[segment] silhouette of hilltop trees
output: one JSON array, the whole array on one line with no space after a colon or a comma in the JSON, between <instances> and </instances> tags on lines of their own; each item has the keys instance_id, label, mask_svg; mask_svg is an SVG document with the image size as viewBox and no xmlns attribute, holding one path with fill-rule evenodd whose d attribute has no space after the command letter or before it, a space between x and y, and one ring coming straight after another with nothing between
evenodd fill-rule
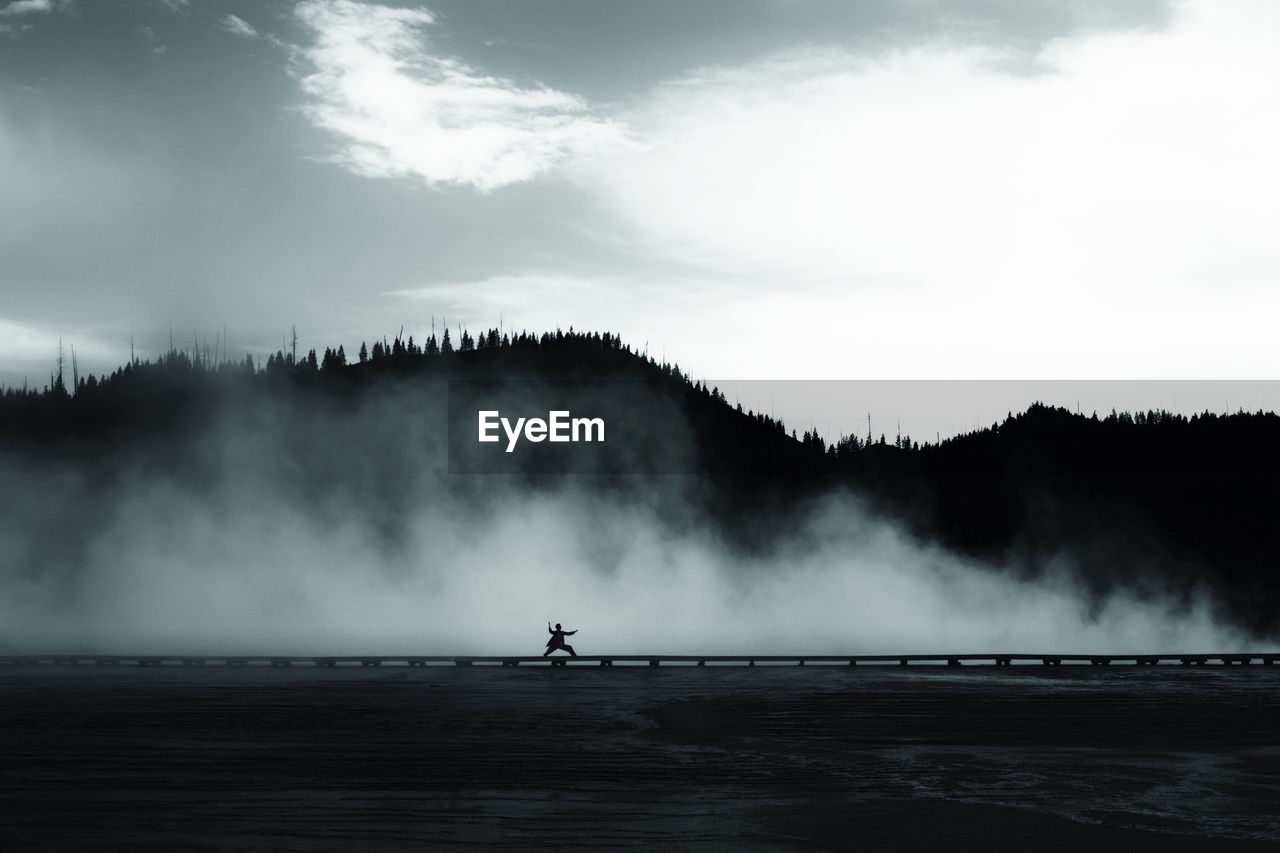
<instances>
[{"instance_id":1,"label":"silhouette of hilltop trees","mask_svg":"<svg viewBox=\"0 0 1280 853\"><path fill-rule=\"evenodd\" d=\"M779 419L729 402L720 390L634 348L611 332L458 329L457 342L447 327L421 341L403 335L360 343L358 360L349 363L343 346L298 354L296 332L288 344L265 358L230 358L217 346L174 347L149 360L134 358L106 375L65 376L61 358L46 386L0 389L0 452L81 454L84 458L147 445L148 436L195 433L227 397L248 391L279 401L346 399L389 383L474 378L622 378L655 382L668 389L689 422L705 469L695 494L728 542L767 548L771 537L788 533L807 508L831 494L855 493L867 510L891 519L915 536L1026 575L1059 569L1065 559L1091 589L1101 594L1120 585L1176 590L1190 601L1208 589L1242 625L1280 630L1280 577L1273 558L1274 519L1280 506L1280 417L1270 412L1176 414L1163 410L1085 415L1038 403L987 427L937 441L846 435L829 442L813 427L798 435Z\"/></svg>"}]
</instances>

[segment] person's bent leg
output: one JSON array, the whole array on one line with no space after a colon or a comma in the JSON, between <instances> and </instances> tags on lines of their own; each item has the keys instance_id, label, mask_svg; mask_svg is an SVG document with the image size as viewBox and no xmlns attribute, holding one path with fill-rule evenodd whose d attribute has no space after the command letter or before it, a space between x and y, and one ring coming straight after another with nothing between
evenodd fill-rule
<instances>
[{"instance_id":1,"label":"person's bent leg","mask_svg":"<svg viewBox=\"0 0 1280 853\"><path fill-rule=\"evenodd\" d=\"M548 647L544 652L543 656L548 656L554 651L554 647Z\"/></svg>"}]
</instances>

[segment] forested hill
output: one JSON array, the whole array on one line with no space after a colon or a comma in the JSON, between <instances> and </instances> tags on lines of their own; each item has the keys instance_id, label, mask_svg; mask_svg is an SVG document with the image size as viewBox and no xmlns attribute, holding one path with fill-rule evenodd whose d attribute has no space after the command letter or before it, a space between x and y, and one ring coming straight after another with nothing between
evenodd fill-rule
<instances>
[{"instance_id":1,"label":"forested hill","mask_svg":"<svg viewBox=\"0 0 1280 853\"><path fill-rule=\"evenodd\" d=\"M369 459L371 505L388 512L407 463L401 446L430 438L429 389L448 379L638 379L665 388L686 417L703 475L692 490L728 541L761 548L823 494L848 491L863 497L873 510L901 522L920 537L1021 573L1070 568L1101 593L1117 586L1215 596L1240 620L1255 629L1280 630L1280 582L1273 529L1280 514L1280 417L1265 413L1183 416L1162 412L1084 416L1038 404L986 429L932 444L897 436L892 441L798 435L777 419L731 405L717 389L691 379L676 365L659 363L608 333L563 332L503 334L494 328L474 337L379 340L350 357L342 348L231 361L203 350L171 351L155 361L134 361L103 377L55 374L41 390L10 388L0 393L0 459L53 457L85 466L88 479L117 480L122 474L109 460L183 468L206 424L229 418L280 436L279 450L307 484L331 488L335 477L363 477L325 457L333 452L315 436L326 423L340 423L346 455ZM364 400L389 401L373 415L360 414ZM189 476L217 476L209 463Z\"/></svg>"},{"instance_id":2,"label":"forested hill","mask_svg":"<svg viewBox=\"0 0 1280 853\"><path fill-rule=\"evenodd\" d=\"M1201 414L1188 417L1162 412L1081 416L1060 408L1036 405L989 428L916 450L877 445L846 454L838 476L875 496L888 512L908 520L915 530L955 550L1033 570L1048 570L1066 554L1073 569L1101 593L1121 583L1162 592L1176 588L1191 602L1208 592L1216 593L1242 621L1258 629L1280 630L1280 558L1276 549L1276 520L1280 515L1280 417L1272 413Z\"/></svg>"},{"instance_id":3,"label":"forested hill","mask_svg":"<svg viewBox=\"0 0 1280 853\"><path fill-rule=\"evenodd\" d=\"M631 348L611 333L564 332L502 334L493 329L475 336L464 330L455 344L448 331L419 343L411 337L363 344L353 359L341 348L302 354L276 352L265 359L222 360L201 349L171 350L157 360L135 360L104 377L70 377L60 368L43 389L11 388L0 394L0 443L32 452L98 453L129 449L159 439L165 451L232 411L286 405L292 414L305 413L320 419L394 396L396 404L378 407L379 424L353 439L374 442L388 420L404 422L404 437L416 431L428 444L445 433L448 380L623 380L654 389L655 402L666 403L647 414L655 418L673 413L687 426L678 437L697 462L680 470L718 472L731 480L819 473L825 456L815 450L816 437L788 434L782 420L730 405L718 389L690 378L675 363L661 363ZM654 423L642 432L649 455L667 453L675 439L669 427ZM305 420L289 427L301 443Z\"/></svg>"},{"instance_id":4,"label":"forested hill","mask_svg":"<svg viewBox=\"0 0 1280 853\"><path fill-rule=\"evenodd\" d=\"M612 333L563 332L502 334L493 329L475 336L464 330L455 344L448 331L418 343L412 336L361 344L358 355L349 357L342 347L298 354L280 351L262 359L228 360L211 356L207 348L173 349L156 360L134 360L106 376L68 377L62 363L45 386L0 389L0 434L11 440L51 441L70 436L95 438L125 425L139 429L168 429L181 420L224 402L225 395L254 390L283 396L299 391L348 395L399 380L500 379L632 379L661 383L711 401L708 412L728 405L720 391L693 380L674 363L662 363L635 351ZM753 425L745 429L786 436L783 423L766 415L741 411Z\"/></svg>"}]
</instances>

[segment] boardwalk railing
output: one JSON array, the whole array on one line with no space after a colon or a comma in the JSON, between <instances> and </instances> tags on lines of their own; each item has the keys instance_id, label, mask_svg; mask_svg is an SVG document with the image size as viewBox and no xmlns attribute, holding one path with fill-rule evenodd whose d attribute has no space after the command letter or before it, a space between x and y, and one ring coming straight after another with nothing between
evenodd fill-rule
<instances>
[{"instance_id":1,"label":"boardwalk railing","mask_svg":"<svg viewBox=\"0 0 1280 853\"><path fill-rule=\"evenodd\" d=\"M0 665L65 665L202 666L209 665L286 667L296 665L324 667L377 667L385 665L417 667L446 665L465 666L482 665L512 667L523 665L548 666L642 666L657 667L666 664L691 666L722 665L754 666L758 665L855 665L942 666L984 665L989 666L1033 665L1046 666L1076 665L1103 666L1112 664L1146 666L1169 665L1273 665L1280 661L1280 652L1112 655L1094 654L1027 654L1023 653L871 655L582 655L574 657L556 656L449 656L393 655L367 656L226 655L152 655L0 654Z\"/></svg>"}]
</instances>

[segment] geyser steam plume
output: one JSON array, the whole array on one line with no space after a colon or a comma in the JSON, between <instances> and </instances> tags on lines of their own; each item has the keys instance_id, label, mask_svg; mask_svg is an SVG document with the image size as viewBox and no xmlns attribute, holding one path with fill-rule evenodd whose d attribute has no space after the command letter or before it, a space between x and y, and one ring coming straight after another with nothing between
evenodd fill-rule
<instances>
[{"instance_id":1,"label":"geyser steam plume","mask_svg":"<svg viewBox=\"0 0 1280 853\"><path fill-rule=\"evenodd\" d=\"M538 485L500 477L477 477L460 484L443 471L441 442L417 390L393 385L348 399L311 401L247 391L225 396L212 409L144 442L115 437L111 452L0 451L0 644L15 652L370 654L538 654L548 619L579 630L579 653L822 653L1040 651L1137 653L1241 649L1257 640L1216 619L1206 598L1176 599L1120 592L1099 600L1078 590L1068 557L1058 573L1034 578L953 555L915 540L844 492L820 497L759 549L738 549L721 525L702 515L688 479L657 479L625 489L598 490L589 478Z\"/></svg>"}]
</instances>

